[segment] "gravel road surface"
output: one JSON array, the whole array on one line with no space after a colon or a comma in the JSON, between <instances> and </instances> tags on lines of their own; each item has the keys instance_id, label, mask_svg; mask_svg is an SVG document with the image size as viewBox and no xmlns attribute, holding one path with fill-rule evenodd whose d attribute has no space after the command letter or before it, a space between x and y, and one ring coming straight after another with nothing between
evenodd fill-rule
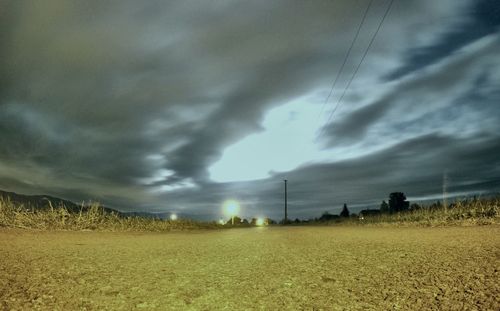
<instances>
[{"instance_id":1,"label":"gravel road surface","mask_svg":"<svg viewBox=\"0 0 500 311\"><path fill-rule=\"evenodd\" d=\"M500 226L491 225L472 227L415 228L383 227L276 227L166 233L53 232L10 229L0 229L0 309L85 310L103 309L114 310L392 310L500 310Z\"/></svg>"}]
</instances>

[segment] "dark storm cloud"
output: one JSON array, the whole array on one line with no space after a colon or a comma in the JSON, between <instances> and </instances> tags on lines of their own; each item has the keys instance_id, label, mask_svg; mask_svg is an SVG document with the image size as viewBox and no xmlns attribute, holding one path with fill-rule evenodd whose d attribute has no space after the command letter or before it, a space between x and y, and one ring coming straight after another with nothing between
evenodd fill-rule
<instances>
[{"instance_id":1,"label":"dark storm cloud","mask_svg":"<svg viewBox=\"0 0 500 311\"><path fill-rule=\"evenodd\" d=\"M298 192L297 197L308 195L312 202L317 201L317 216L323 210L339 211L343 203L374 207L383 199L387 199L389 193L395 191L403 191L411 198L421 199L434 196L441 196L443 174L447 173L454 186L447 190L451 192L478 193L494 190L500 179L500 168L496 155L500 150L499 135L484 134L477 136L475 140L467 139L458 139L437 134L430 134L409 140L377 153L357 159L337 163L306 167L295 171L286 176L293 181ZM294 204L300 215L308 215L308 204ZM490 181L491 185L483 185L482 181ZM464 183L469 183L467 187L459 187ZM323 185L323 189L317 188L318 184ZM291 194L294 188L290 185Z\"/></svg>"},{"instance_id":2,"label":"dark storm cloud","mask_svg":"<svg viewBox=\"0 0 500 311\"><path fill-rule=\"evenodd\" d=\"M398 131L402 129L408 129L414 124L420 125L421 129L426 127L429 122L440 122L440 120L446 120L446 116L436 118L436 114L440 111L446 111L450 114L456 113L460 108L467 107L472 111L486 105L494 113L500 113L500 109L497 104L500 79L494 76L494 72L500 70L500 63L497 56L500 52L500 35L492 35L486 40L473 43L471 48L455 56L449 56L447 60L433 69L403 80L395 85L392 90L375 101L355 110L337 122L333 122L326 126L325 135L329 140L328 145L345 144L350 144L362 141L371 129L380 122L385 122L385 127ZM422 115L407 113L422 110L429 112ZM480 98L472 96L483 90ZM470 113L466 108L459 113ZM462 103L461 107L456 105L457 100ZM484 113L486 118L492 114ZM405 133L415 134L410 131L405 131ZM467 101L459 100L467 97Z\"/></svg>"},{"instance_id":3,"label":"dark storm cloud","mask_svg":"<svg viewBox=\"0 0 500 311\"><path fill-rule=\"evenodd\" d=\"M464 139L433 133L405 141L379 152L358 158L334 163L305 166L291 172L275 175L271 178L255 182L208 184L202 188L179 192L167 197L172 198L178 203L174 208L192 213L196 211L209 215L220 210L220 203L229 197L242 200L245 216L266 215L279 219L282 215L283 205L283 179L288 179L289 197L289 217L319 217L323 211L338 213L343 203L347 203L354 212L367 207L375 208L383 200L387 200L389 192L404 191L411 200L417 201L441 197L443 174L447 174L450 184L448 191L453 195L462 196L486 192L496 189L500 182L500 164L497 156L500 152L500 135L489 133L482 133L471 139ZM208 202L194 208L188 206L190 201Z\"/></svg>"},{"instance_id":4,"label":"dark storm cloud","mask_svg":"<svg viewBox=\"0 0 500 311\"><path fill-rule=\"evenodd\" d=\"M321 50L332 47L327 30L334 25L348 30L350 23L338 24L335 20L346 10L355 17L358 12L346 4L325 3L318 5L299 3L291 6L251 4L247 3L204 6L197 1L165 6L162 2L153 2L138 6L133 2L123 4L119 9L108 3L86 3L50 2L45 4L12 1L12 24L5 33L6 43L2 48L5 64L2 76L7 76L10 87L3 92L0 104L4 107L4 117L17 121L3 124L5 143L1 155L15 154L17 163L25 161L54 170L71 167L71 174L86 174L91 169L90 175L117 184L152 175L156 169L143 159L149 155L158 153L164 157L164 167L175 172L165 183L191 178L198 180L205 179L207 165L218 158L223 147L260 128L259 124L266 109L303 91L314 83L325 79L324 68L337 52ZM153 124L170 124L158 129L148 128ZM16 140L16 146L7 143ZM38 154L31 156L29 149ZM182 134L178 128L186 128Z\"/></svg>"},{"instance_id":5,"label":"dark storm cloud","mask_svg":"<svg viewBox=\"0 0 500 311\"><path fill-rule=\"evenodd\" d=\"M267 62L265 68L258 68L259 76L247 80L242 89L238 88L224 99L223 104L206 119L205 126L201 128L192 135L187 143L174 151L168 159L167 168L175 171L179 177L194 177L198 179L206 179L206 167L219 158L223 147L250 133L261 130L260 122L265 111L285 99L297 96L311 88L313 84L324 78L317 75L322 64L327 63L328 55L309 55L305 57L294 55L276 62Z\"/></svg>"},{"instance_id":6,"label":"dark storm cloud","mask_svg":"<svg viewBox=\"0 0 500 311\"><path fill-rule=\"evenodd\" d=\"M323 94L329 89L368 2L364 1L262 1L222 2L185 1L168 3L163 1L79 2L57 1L5 1L0 12L0 186L6 190L57 195L73 200L96 199L123 210L141 209L155 211L179 209L189 214L215 217L223 200L235 196L256 211L267 212L280 206L283 173L258 181L230 183L213 183L206 170L220 158L226 148L251 134L263 131L262 120L271 109L314 92ZM493 102L498 96L496 64L476 61L495 53L492 43L447 63L448 55L492 32L499 25L489 16L491 2L481 1L472 15L461 9L467 1L450 0L432 1L413 0L396 2L358 78L364 83L377 83L391 71L393 82L380 84L381 93L350 93L346 98L346 112L329 126L326 136L330 146L348 146L367 137L374 128L412 104L412 99L427 93L429 102L442 95L467 111L472 103L484 103L477 117L491 116L495 111ZM300 215L307 215L308 205L315 212L357 195L359 204L367 204L406 180L412 172L393 174L388 166L377 165L377 161L393 163L394 167L402 167L400 160L387 156L407 150L422 154L436 142L476 147L470 142L478 139L474 130L469 139L436 134L440 130L419 131L413 125L411 133L391 145L381 144L377 154L350 161L303 167L288 173L291 187L290 199ZM352 71L389 1L375 1L353 52L346 65L346 73ZM412 41L415 23L420 23L421 39L426 43L414 56L403 57L402 53L423 46ZM410 185L419 196L435 192L427 187L423 176ZM410 77L398 78L425 65L442 62L442 67ZM390 135L399 125L377 129L381 140L390 140ZM476 182L495 179L484 170L472 173ZM418 112L414 118L401 120L409 124L429 120ZM429 164L429 177L438 178L442 168ZM337 190L338 199L329 198L332 182ZM494 125L482 125L482 132L494 132ZM480 26L461 36L466 25ZM387 186L368 191L371 182ZM428 163L424 155L415 158L415 163ZM456 14L457 18L446 20L442 16ZM461 29L452 32L450 26L463 25ZM468 151L453 150L465 158ZM437 121L448 125L441 114ZM342 75L339 86L348 79ZM444 108L435 103L435 111Z\"/></svg>"},{"instance_id":7,"label":"dark storm cloud","mask_svg":"<svg viewBox=\"0 0 500 311\"><path fill-rule=\"evenodd\" d=\"M464 14L464 18L455 28L439 37L434 44L418 48L412 48L408 53L409 55L405 57L405 64L393 72L387 75L387 79L392 80L397 79L414 71L419 70L438 61L443 58L447 57L458 49L477 39L498 31L500 26L500 7L497 0L478 0L471 2L469 7Z\"/></svg>"}]
</instances>

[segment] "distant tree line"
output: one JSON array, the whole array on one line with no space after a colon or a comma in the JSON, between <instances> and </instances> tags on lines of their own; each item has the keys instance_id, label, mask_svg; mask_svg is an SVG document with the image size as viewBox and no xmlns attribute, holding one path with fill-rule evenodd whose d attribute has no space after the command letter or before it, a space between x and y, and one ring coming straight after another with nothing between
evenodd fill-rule
<instances>
[{"instance_id":1,"label":"distant tree line","mask_svg":"<svg viewBox=\"0 0 500 311\"><path fill-rule=\"evenodd\" d=\"M412 204L410 207L410 203L403 192L391 192L387 203L384 199L382 202L379 209L365 209L360 211L359 215L351 213L350 212L345 202L339 215L334 215L327 212L323 213L321 217L315 219L315 221L319 222L340 221L347 218L352 217L358 217L362 219L367 216L372 216L382 214L390 214L403 212L407 211L411 209L416 209L421 207L417 204Z\"/></svg>"},{"instance_id":2,"label":"distant tree line","mask_svg":"<svg viewBox=\"0 0 500 311\"><path fill-rule=\"evenodd\" d=\"M250 221L244 218L241 218L237 216L234 216L234 222L234 226L257 226L258 222L257 218L252 218ZM278 223L274 220L270 218L264 218L263 220L263 224L261 225L271 225L276 224ZM233 219L229 218L228 220L224 222L226 226L227 225L233 225Z\"/></svg>"},{"instance_id":3,"label":"distant tree line","mask_svg":"<svg viewBox=\"0 0 500 311\"><path fill-rule=\"evenodd\" d=\"M367 209L361 210L358 214L350 212L346 203L345 202L339 214L331 214L330 212L326 211L319 217L312 219L302 220L298 218L285 220L285 218L278 222L268 218L265 219L265 225L280 224L288 224L292 225L297 224L318 223L327 222L339 222L351 218L356 218L363 219L368 216L368 217L383 214L388 214L403 213L409 211L414 211L423 208L422 206L416 203L410 204L406 196L403 192L393 192L389 194L389 201L383 200L378 209ZM257 219L253 218L249 221L246 219L242 219L238 217L234 217L234 225L241 226L253 226L257 225ZM443 207L443 204L439 201L438 201L425 208L434 209L438 209ZM231 225L231 219L229 219L226 224ZM449 207L452 208L455 204L450 204Z\"/></svg>"}]
</instances>

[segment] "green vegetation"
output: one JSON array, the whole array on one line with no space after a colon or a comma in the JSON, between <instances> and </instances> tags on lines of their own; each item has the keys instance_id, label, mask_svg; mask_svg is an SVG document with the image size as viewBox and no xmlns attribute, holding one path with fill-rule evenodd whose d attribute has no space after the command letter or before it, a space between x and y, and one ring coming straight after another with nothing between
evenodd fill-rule
<instances>
[{"instance_id":1,"label":"green vegetation","mask_svg":"<svg viewBox=\"0 0 500 311\"><path fill-rule=\"evenodd\" d=\"M71 212L63 204L54 208L49 201L50 208L42 209L31 208L22 204L12 202L10 199L5 199L0 197L0 227L23 228L49 230L90 230L113 231L140 231L161 232L177 230L206 229L222 228L214 222L201 222L182 219L174 221L140 217L124 217L115 212L108 211L97 203L93 203L88 206L82 206L79 212Z\"/></svg>"}]
</instances>

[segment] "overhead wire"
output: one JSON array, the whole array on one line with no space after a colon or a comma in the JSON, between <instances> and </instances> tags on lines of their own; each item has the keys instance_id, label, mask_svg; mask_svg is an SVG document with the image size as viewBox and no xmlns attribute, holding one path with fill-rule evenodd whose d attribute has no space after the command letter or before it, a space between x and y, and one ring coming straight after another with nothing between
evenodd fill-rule
<instances>
[{"instance_id":1,"label":"overhead wire","mask_svg":"<svg viewBox=\"0 0 500 311\"><path fill-rule=\"evenodd\" d=\"M325 128L330 122L335 113L342 103L342 101L349 88L356 76L370 49L374 42L385 20L388 15L393 4L394 0L390 0L390 2L386 9L384 14L366 49L365 50L363 55L345 87L341 96L338 100L336 105L330 114L329 117L322 128L321 128L320 132L316 138L317 142L323 134L325 130Z\"/></svg>"},{"instance_id":2,"label":"overhead wire","mask_svg":"<svg viewBox=\"0 0 500 311\"><path fill-rule=\"evenodd\" d=\"M318 118L323 114L324 109L332 95L335 87L340 77L349 58L354 45L357 40L358 37L363 26L369 11L372 5L373 1L374 0L370 0L370 1L365 10L356 32L345 55L343 62L339 70L331 87L328 95L325 100L319 113Z\"/></svg>"}]
</instances>

